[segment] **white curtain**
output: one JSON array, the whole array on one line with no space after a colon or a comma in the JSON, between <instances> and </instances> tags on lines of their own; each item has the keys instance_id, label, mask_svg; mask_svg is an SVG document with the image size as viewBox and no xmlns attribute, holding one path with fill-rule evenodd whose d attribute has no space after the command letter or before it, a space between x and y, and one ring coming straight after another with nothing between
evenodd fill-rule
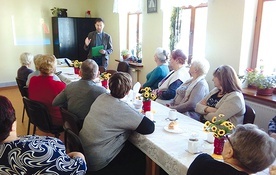
<instances>
[{"instance_id":1,"label":"white curtain","mask_svg":"<svg viewBox=\"0 0 276 175\"><path fill-rule=\"evenodd\" d=\"M142 12L142 1L144 0L114 0L113 11L113 13L123 13L134 12L132 13L137 12Z\"/></svg>"},{"instance_id":2,"label":"white curtain","mask_svg":"<svg viewBox=\"0 0 276 175\"><path fill-rule=\"evenodd\" d=\"M161 9L167 9L169 7L180 7L184 6L186 7L191 6L195 6L193 7L200 5L202 3L206 3L209 1L207 0L161 0Z\"/></svg>"}]
</instances>

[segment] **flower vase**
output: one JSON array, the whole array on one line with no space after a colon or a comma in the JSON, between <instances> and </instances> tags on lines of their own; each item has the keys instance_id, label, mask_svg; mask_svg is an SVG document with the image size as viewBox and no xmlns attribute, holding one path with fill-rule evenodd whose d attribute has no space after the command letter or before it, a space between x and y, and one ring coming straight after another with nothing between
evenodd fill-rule
<instances>
[{"instance_id":1,"label":"flower vase","mask_svg":"<svg viewBox=\"0 0 276 175\"><path fill-rule=\"evenodd\" d=\"M143 104L142 108L145 114L147 111L151 111L151 100L145 100L144 102L143 100Z\"/></svg>"},{"instance_id":2,"label":"flower vase","mask_svg":"<svg viewBox=\"0 0 276 175\"><path fill-rule=\"evenodd\" d=\"M216 138L215 136L214 143L214 154L219 155L221 155L223 150L224 144L224 137L220 138Z\"/></svg>"},{"instance_id":3,"label":"flower vase","mask_svg":"<svg viewBox=\"0 0 276 175\"><path fill-rule=\"evenodd\" d=\"M108 80L103 80L101 81L103 88L104 86L107 90L108 88Z\"/></svg>"},{"instance_id":4,"label":"flower vase","mask_svg":"<svg viewBox=\"0 0 276 175\"><path fill-rule=\"evenodd\" d=\"M74 67L74 72L75 74L79 74L80 68L78 68Z\"/></svg>"}]
</instances>

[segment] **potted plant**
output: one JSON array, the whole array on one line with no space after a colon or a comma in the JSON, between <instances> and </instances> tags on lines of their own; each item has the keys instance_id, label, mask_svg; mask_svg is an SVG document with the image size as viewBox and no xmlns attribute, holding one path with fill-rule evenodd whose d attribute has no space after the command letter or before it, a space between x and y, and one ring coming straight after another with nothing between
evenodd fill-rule
<instances>
[{"instance_id":1,"label":"potted plant","mask_svg":"<svg viewBox=\"0 0 276 175\"><path fill-rule=\"evenodd\" d=\"M256 81L258 75L258 71L256 69L248 68L246 70L246 74L244 78L246 81L247 79L247 84L248 88L251 88L256 89L255 81Z\"/></svg>"},{"instance_id":2,"label":"potted plant","mask_svg":"<svg viewBox=\"0 0 276 175\"><path fill-rule=\"evenodd\" d=\"M256 84L257 90L257 95L262 95L269 96L273 94L273 91L275 86L276 80L275 81L275 76L265 76L264 74L260 73L259 73L256 78L254 82L255 86Z\"/></svg>"},{"instance_id":3,"label":"potted plant","mask_svg":"<svg viewBox=\"0 0 276 175\"><path fill-rule=\"evenodd\" d=\"M128 58L128 56L129 58L131 54L129 50L127 49L125 49L121 51L121 56L122 56L124 60Z\"/></svg>"},{"instance_id":4,"label":"potted plant","mask_svg":"<svg viewBox=\"0 0 276 175\"><path fill-rule=\"evenodd\" d=\"M61 17L67 17L67 10L68 9L55 7L51 9L51 11L54 16Z\"/></svg>"}]
</instances>

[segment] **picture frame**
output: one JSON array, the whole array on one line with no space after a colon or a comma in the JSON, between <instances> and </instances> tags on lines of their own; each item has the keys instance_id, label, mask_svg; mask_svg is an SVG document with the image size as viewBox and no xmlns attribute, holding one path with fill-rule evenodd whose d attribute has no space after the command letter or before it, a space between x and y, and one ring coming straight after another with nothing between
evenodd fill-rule
<instances>
[{"instance_id":1,"label":"picture frame","mask_svg":"<svg viewBox=\"0 0 276 175\"><path fill-rule=\"evenodd\" d=\"M157 0L147 0L147 13L157 13Z\"/></svg>"}]
</instances>

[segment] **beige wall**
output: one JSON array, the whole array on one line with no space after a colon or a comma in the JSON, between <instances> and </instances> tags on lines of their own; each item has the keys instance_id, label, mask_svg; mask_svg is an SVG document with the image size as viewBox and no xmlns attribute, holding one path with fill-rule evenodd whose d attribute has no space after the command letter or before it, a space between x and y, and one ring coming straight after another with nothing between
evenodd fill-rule
<instances>
[{"instance_id":1,"label":"beige wall","mask_svg":"<svg viewBox=\"0 0 276 175\"><path fill-rule=\"evenodd\" d=\"M15 31L20 34L32 37L50 38L52 44L52 34L43 34L40 23L42 17L51 31L51 14L50 9L53 7L63 7L68 9L68 16L73 17L84 17L85 10L91 10L93 17L102 17L105 21L105 31L111 35L113 40L114 51L110 60L110 68L115 69L118 64L114 61L120 57L120 43L119 20L119 14L113 12L113 0L107 0L38 0L0 0L1 4L0 9L1 20L0 21L0 51L1 55L0 60L1 61L0 68L1 72L0 77L0 87L15 84L15 80L16 72L20 65L18 58L21 53L27 51L34 54L43 53L53 53L52 45L14 45L14 40L12 22L12 17L15 22ZM251 55L251 46L253 21L255 14L255 5L258 0L251 0L252 8L244 10L245 4L249 1L241 0L209 0L209 10L207 28L206 51L206 58L210 61L211 65L210 72L207 77L209 84L212 86L211 78L212 72L218 65L225 64L230 64L238 71L242 66L247 66L249 58ZM158 0L158 13L146 14L146 0L144 0L143 15L143 61L144 67L140 75L140 82L144 84L146 74L153 69L156 65L153 59L153 55L156 48L162 46L166 38L162 38L163 32L163 15L160 5L162 0ZM245 14L251 14L251 16L245 18ZM247 38L242 37L246 32ZM242 25L246 19L246 26Z\"/></svg>"}]
</instances>

